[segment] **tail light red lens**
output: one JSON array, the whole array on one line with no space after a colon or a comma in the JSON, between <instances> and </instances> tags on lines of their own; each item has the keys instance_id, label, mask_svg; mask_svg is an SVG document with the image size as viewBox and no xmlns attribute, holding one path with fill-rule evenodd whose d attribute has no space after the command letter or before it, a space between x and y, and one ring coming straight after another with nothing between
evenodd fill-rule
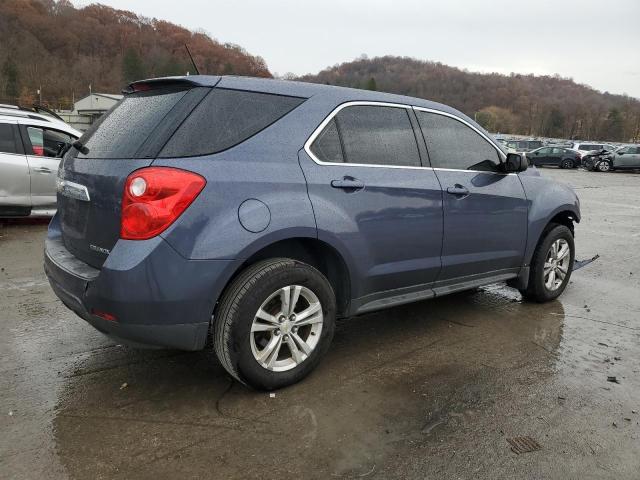
<instances>
[{"instance_id":1,"label":"tail light red lens","mask_svg":"<svg viewBox=\"0 0 640 480\"><path fill-rule=\"evenodd\" d=\"M122 204L120 238L131 240L142 240L151 238L159 234L171 225L197 197L206 184L206 180L200 175L184 170L166 167L148 167L136 171L129 175L125 183Z\"/></svg>"}]
</instances>

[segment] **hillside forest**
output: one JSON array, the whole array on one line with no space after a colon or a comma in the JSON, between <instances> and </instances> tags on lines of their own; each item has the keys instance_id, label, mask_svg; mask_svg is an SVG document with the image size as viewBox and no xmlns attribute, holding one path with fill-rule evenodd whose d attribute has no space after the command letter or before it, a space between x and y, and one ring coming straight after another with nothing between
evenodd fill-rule
<instances>
[{"instance_id":1,"label":"hillside forest","mask_svg":"<svg viewBox=\"0 0 640 480\"><path fill-rule=\"evenodd\" d=\"M144 78L195 73L185 49L187 44L201 73L268 77L272 75L263 59L248 52L240 46L217 41L204 31L193 32L172 23L97 4L77 8L68 0L1 0L0 9L0 103L27 105L39 103L52 108L69 109L74 101L92 92L117 93L131 81ZM331 67L317 73L292 78L297 80L383 91L424 98L451 105L465 113L493 132L560 138L640 142L640 100L632 97L602 92L559 76L539 76L518 74L476 73L434 62L396 56L370 58L362 56L356 60Z\"/></svg>"}]
</instances>

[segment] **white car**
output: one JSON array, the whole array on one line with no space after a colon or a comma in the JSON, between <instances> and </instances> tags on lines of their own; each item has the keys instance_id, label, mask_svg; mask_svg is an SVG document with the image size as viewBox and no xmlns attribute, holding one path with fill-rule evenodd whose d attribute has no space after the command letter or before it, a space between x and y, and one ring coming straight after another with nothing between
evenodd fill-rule
<instances>
[{"instance_id":1,"label":"white car","mask_svg":"<svg viewBox=\"0 0 640 480\"><path fill-rule=\"evenodd\" d=\"M56 212L56 180L58 167L60 159L56 157L61 150L81 136L80 132L54 116L7 105L0 105L0 217L49 216Z\"/></svg>"},{"instance_id":2,"label":"white car","mask_svg":"<svg viewBox=\"0 0 640 480\"><path fill-rule=\"evenodd\" d=\"M589 152L594 151L606 150L612 153L615 149L615 147L609 144L602 143L586 142L574 142L571 148L576 151L582 156Z\"/></svg>"}]
</instances>

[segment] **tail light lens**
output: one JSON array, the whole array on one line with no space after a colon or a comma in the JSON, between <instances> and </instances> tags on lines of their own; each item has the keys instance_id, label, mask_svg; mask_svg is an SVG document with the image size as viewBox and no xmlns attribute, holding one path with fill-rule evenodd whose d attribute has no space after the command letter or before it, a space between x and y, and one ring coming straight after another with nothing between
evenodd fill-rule
<instances>
[{"instance_id":1,"label":"tail light lens","mask_svg":"<svg viewBox=\"0 0 640 480\"><path fill-rule=\"evenodd\" d=\"M131 240L142 240L151 238L159 234L171 225L195 199L205 186L206 180L201 176L192 172L168 167L148 167L133 172L127 179L125 183L122 205L120 238Z\"/></svg>"}]
</instances>

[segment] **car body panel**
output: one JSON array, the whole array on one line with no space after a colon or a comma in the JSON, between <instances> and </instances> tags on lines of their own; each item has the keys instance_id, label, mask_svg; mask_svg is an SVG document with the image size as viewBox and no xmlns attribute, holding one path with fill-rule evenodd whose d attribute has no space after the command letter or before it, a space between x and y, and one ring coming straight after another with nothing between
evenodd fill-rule
<instances>
[{"instance_id":1,"label":"car body panel","mask_svg":"<svg viewBox=\"0 0 640 480\"><path fill-rule=\"evenodd\" d=\"M526 194L528 209L528 223L526 247L523 266L529 266L536 246L545 228L555 216L564 212L569 213L576 222L581 221L580 204L579 200L573 189L567 185L544 178L536 170L528 170L518 175Z\"/></svg>"},{"instance_id":2,"label":"car body panel","mask_svg":"<svg viewBox=\"0 0 640 480\"><path fill-rule=\"evenodd\" d=\"M632 169L636 169L640 168L640 146L627 146L617 151L613 155L613 162L614 168L620 168L622 169L627 168Z\"/></svg>"},{"instance_id":3,"label":"car body panel","mask_svg":"<svg viewBox=\"0 0 640 480\"><path fill-rule=\"evenodd\" d=\"M31 207L29 166L25 155L5 153L0 152L0 207ZM0 216L2 212L0 209Z\"/></svg>"},{"instance_id":4,"label":"car body panel","mask_svg":"<svg viewBox=\"0 0 640 480\"><path fill-rule=\"evenodd\" d=\"M339 244L352 253L350 267L358 281L352 286L354 299L374 293L418 285L430 286L436 279L441 268L440 253L442 245L442 195L440 185L432 169L428 168L380 168L347 164L321 165L312 160L305 150L300 150L300 163L307 179L309 195L314 209L319 239L331 244ZM356 192L332 187L331 182L349 177L364 182L364 188Z\"/></svg>"},{"instance_id":5,"label":"car body panel","mask_svg":"<svg viewBox=\"0 0 640 480\"><path fill-rule=\"evenodd\" d=\"M518 268L522 265L527 227L527 204L523 187L516 174L502 174L487 172L435 169L443 189L444 227L442 257L442 270L437 280L450 282L461 281L466 277L505 269ZM467 189L469 195L461 196L447 193L447 188L459 185Z\"/></svg>"}]
</instances>

